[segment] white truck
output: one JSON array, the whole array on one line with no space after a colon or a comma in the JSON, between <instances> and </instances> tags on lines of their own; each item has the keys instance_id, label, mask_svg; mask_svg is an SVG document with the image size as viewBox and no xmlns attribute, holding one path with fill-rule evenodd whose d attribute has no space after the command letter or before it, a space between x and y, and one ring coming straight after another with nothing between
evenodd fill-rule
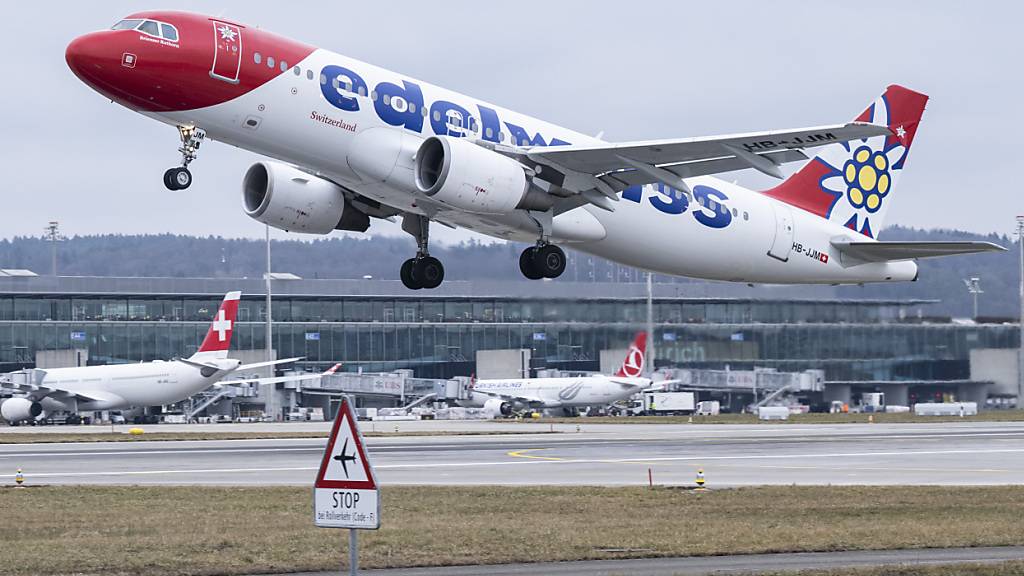
<instances>
[{"instance_id":1,"label":"white truck","mask_svg":"<svg viewBox=\"0 0 1024 576\"><path fill-rule=\"evenodd\" d=\"M645 392L642 399L641 414L648 415L691 414L695 411L695 394L691 392Z\"/></svg>"}]
</instances>

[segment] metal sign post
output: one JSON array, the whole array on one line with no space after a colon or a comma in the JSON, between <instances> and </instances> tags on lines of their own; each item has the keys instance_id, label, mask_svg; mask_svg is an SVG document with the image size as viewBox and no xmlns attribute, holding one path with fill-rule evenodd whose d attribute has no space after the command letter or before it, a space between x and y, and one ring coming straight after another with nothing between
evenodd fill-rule
<instances>
[{"instance_id":1,"label":"metal sign post","mask_svg":"<svg viewBox=\"0 0 1024 576\"><path fill-rule=\"evenodd\" d=\"M380 525L380 500L378 486L373 468L366 454L362 437L356 424L356 418L347 398L343 398L328 441L314 487L314 520L316 527L349 528L349 573L354 576L358 570L358 546L357 529L378 529Z\"/></svg>"}]
</instances>

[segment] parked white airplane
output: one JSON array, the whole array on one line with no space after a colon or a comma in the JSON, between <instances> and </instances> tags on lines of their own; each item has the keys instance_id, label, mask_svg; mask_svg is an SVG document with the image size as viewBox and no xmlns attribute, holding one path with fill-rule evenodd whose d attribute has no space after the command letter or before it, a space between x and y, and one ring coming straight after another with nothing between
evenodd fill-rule
<instances>
[{"instance_id":1,"label":"parked white airplane","mask_svg":"<svg viewBox=\"0 0 1024 576\"><path fill-rule=\"evenodd\" d=\"M0 416L11 424L44 416L45 412L64 410L73 412L96 410L126 409L131 407L164 405L182 400L214 385L238 384L243 382L270 383L319 377L312 375L224 381L225 376L249 369L293 362L300 358L294 358L243 365L240 360L227 358L241 292L228 292L225 297L198 351L188 359L125 364L48 369L32 369L6 374L0 377L0 388L17 395L0 403Z\"/></svg>"},{"instance_id":2,"label":"parked white airplane","mask_svg":"<svg viewBox=\"0 0 1024 576\"><path fill-rule=\"evenodd\" d=\"M647 332L640 332L634 339L620 368L613 376L599 375L572 377L474 380L470 389L470 398L459 402L461 406L485 408L496 416L508 416L523 410L569 409L590 406L604 406L626 398L644 389L651 387L652 381L644 375Z\"/></svg>"},{"instance_id":3,"label":"parked white airplane","mask_svg":"<svg viewBox=\"0 0 1024 576\"><path fill-rule=\"evenodd\" d=\"M402 228L418 240L417 254L401 266L400 278L408 288L434 288L443 281L444 267L428 253L429 222L466 228L498 238L535 243L520 255L520 271L530 279L559 277L566 265L562 244L628 265L662 273L727 281L781 283L857 283L916 279L918 258L1003 249L981 242L876 242L928 97L900 86L891 86L852 122L811 128L695 138L610 143L327 51L224 19L183 12L156 11L134 14L107 30L80 36L68 46L65 57L74 74L101 94L135 111L179 128L183 165L165 172L164 184L174 191L191 185L189 166L206 136L280 160L257 162L242 179L245 212L259 221L292 232L327 234L335 230L366 231L370 218L402 217ZM809 160L802 169L773 189L757 192L710 176L750 168L781 178L779 164Z\"/></svg>"}]
</instances>

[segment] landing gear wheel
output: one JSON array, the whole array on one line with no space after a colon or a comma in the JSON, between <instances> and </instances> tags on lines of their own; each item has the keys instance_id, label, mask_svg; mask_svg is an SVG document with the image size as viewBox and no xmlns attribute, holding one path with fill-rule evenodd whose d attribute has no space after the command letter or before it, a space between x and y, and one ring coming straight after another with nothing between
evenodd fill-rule
<instances>
[{"instance_id":1,"label":"landing gear wheel","mask_svg":"<svg viewBox=\"0 0 1024 576\"><path fill-rule=\"evenodd\" d=\"M444 267L438 259L428 256L421 259L416 263L413 275L416 280L421 284L423 288L430 289L436 288L443 282L444 276Z\"/></svg>"},{"instance_id":2,"label":"landing gear wheel","mask_svg":"<svg viewBox=\"0 0 1024 576\"><path fill-rule=\"evenodd\" d=\"M549 278L557 278L564 272L567 262L565 253L560 247L548 244L535 249L532 260L533 268L544 277Z\"/></svg>"},{"instance_id":3,"label":"landing gear wheel","mask_svg":"<svg viewBox=\"0 0 1024 576\"><path fill-rule=\"evenodd\" d=\"M164 175L164 184L168 189L173 191L187 189L192 184L192 176L189 170L185 167L176 167L166 171Z\"/></svg>"},{"instance_id":4,"label":"landing gear wheel","mask_svg":"<svg viewBox=\"0 0 1024 576\"><path fill-rule=\"evenodd\" d=\"M402 263L400 270L400 279L405 287L412 290L418 290L424 287L417 279L415 272L417 261L414 259L409 259Z\"/></svg>"},{"instance_id":5,"label":"landing gear wheel","mask_svg":"<svg viewBox=\"0 0 1024 576\"><path fill-rule=\"evenodd\" d=\"M521 273L527 278L533 280L538 280L544 277L542 273L537 268L534 263L534 255L537 250L537 247L531 247L524 250L521 254L519 262Z\"/></svg>"}]
</instances>

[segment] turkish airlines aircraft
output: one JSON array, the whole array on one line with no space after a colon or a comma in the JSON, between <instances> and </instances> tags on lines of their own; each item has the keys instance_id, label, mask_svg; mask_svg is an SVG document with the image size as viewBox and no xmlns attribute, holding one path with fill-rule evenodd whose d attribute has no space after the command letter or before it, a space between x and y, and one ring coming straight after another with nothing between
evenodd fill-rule
<instances>
[{"instance_id":1,"label":"turkish airlines aircraft","mask_svg":"<svg viewBox=\"0 0 1024 576\"><path fill-rule=\"evenodd\" d=\"M402 264L400 278L409 289L434 288L443 281L444 267L428 250L429 223L466 228L498 238L535 243L521 254L520 271L530 279L558 277L567 264L561 245L658 273L729 281L771 283L860 283L917 279L916 258L996 250L1002 247L980 242L879 242L874 236L882 228L928 96L892 85L850 123L809 128L694 138L611 143L309 45L225 19L183 12L156 11L133 14L107 30L78 37L66 49L66 62L80 79L116 103L179 129L183 165L166 171L163 182L172 190L187 188L193 180L189 168L206 136L276 159L253 164L242 180L244 211L256 220L287 231L326 235L334 230L366 231L371 218L402 218L402 229L417 238L417 254ZM773 189L757 192L715 178L711 175L750 168L781 178L780 164L807 160L804 167Z\"/></svg>"},{"instance_id":2,"label":"turkish airlines aircraft","mask_svg":"<svg viewBox=\"0 0 1024 576\"><path fill-rule=\"evenodd\" d=\"M646 332L639 332L633 341L619 370L612 376L598 375L579 377L475 380L470 389L470 398L459 402L461 406L486 408L495 416L508 416L518 411L563 408L567 409L590 406L607 405L626 398L652 385L652 380L642 376L645 366Z\"/></svg>"},{"instance_id":3,"label":"turkish airlines aircraft","mask_svg":"<svg viewBox=\"0 0 1024 576\"><path fill-rule=\"evenodd\" d=\"M33 369L6 374L0 377L0 388L18 395L0 403L0 416L10 424L43 417L45 412L64 410L72 412L96 410L114 410L140 406L157 406L177 402L215 385L250 383L271 383L318 377L314 375L223 381L230 373L296 361L296 358L249 364L242 364L240 360L227 358L241 292L228 292L225 297L198 351L188 359L127 364L48 369Z\"/></svg>"}]
</instances>

